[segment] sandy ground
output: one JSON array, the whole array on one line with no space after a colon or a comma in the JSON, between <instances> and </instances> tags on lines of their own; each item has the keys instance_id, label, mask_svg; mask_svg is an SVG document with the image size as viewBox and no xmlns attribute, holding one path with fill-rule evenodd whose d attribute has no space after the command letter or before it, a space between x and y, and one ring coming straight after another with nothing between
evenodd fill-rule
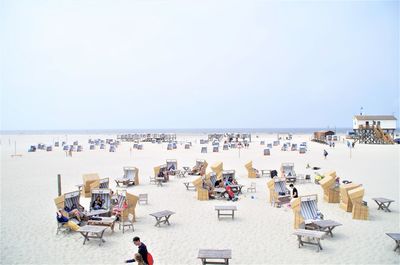
<instances>
[{"instance_id":1,"label":"sandy ground","mask_svg":"<svg viewBox=\"0 0 400 265\"><path fill-rule=\"evenodd\" d=\"M179 141L193 140L193 147L187 151L180 144L177 150L167 151L166 144L144 144L144 150L130 152L130 143L122 143L115 154L102 150L88 151L87 138L113 138L106 135L68 135L68 143L78 139L84 146L84 152L74 154L69 158L59 149L49 152L27 153L29 146L41 142L47 144L55 140L64 140L66 135L1 135L1 264L118 264L131 257L137 249L132 242L133 235L140 236L154 257L156 264L201 264L197 256L198 248L231 248L233 257L230 264L283 264L319 263L328 264L338 263L351 264L399 264L399 255L393 251L394 241L384 234L388 232L400 232L399 215L399 146L356 145L351 154L345 144L339 143L333 148L310 142L307 154L301 155L297 152L283 152L277 147L273 148L269 157L263 155L263 148L258 141L272 142L276 135L261 135L254 137L249 149L234 149L217 153L200 154L199 140L203 135L182 135L177 136ZM370 221L352 220L351 214L339 209L339 205L323 202L322 188L314 183L297 185L300 195L319 194L318 207L327 219L336 220L344 225L334 230L334 237L322 240L323 251L317 253L314 246L306 246L299 249L293 231L293 211L287 207L274 208L266 201L269 195L266 186L267 179L262 178L254 180L248 179L244 165L249 160L253 160L254 168L279 169L281 162L294 162L296 173L310 173L306 165L321 167L321 173L333 170L343 179L363 184L366 191L364 199L369 205ZM76 190L75 185L82 182L82 173L98 172L101 177L116 178L122 176L122 166L135 166L139 168L140 185L128 188L132 194L149 193L149 205L137 205L137 219L134 232L106 231L105 237L106 243L100 247L95 241L82 246L83 238L79 233L56 234L55 206L53 200L57 195L57 174L62 174L62 191L67 192ZM149 176L153 174L153 167L165 163L165 159L177 159L179 169L183 166L193 166L198 158L206 159L210 165L221 160L225 169L235 169L240 183L249 186L253 180L257 183L257 194L244 193L237 202L219 201L197 201L195 192L186 190L182 182L195 178L178 179L172 177L171 181L161 188L149 184ZM213 205L233 205L237 205L238 209L235 220L225 219L218 221ZM177 212L171 218L171 226L154 227L155 222L150 213L167 209ZM391 213L377 211L377 207L371 199L376 196L388 197L397 201L391 205ZM309 136L297 134L291 142L308 141ZM17 144L17 152L23 157L13 157L15 140ZM88 208L89 200L81 197L81 204ZM324 147L330 153L325 161L322 154ZM111 181L110 185L113 189L116 185Z\"/></svg>"}]
</instances>

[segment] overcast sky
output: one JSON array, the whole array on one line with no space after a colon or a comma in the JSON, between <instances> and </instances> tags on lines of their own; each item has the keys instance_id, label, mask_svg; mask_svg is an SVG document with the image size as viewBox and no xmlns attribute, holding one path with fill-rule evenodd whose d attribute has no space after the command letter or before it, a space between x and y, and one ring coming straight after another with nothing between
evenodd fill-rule
<instances>
[{"instance_id":1,"label":"overcast sky","mask_svg":"<svg viewBox=\"0 0 400 265\"><path fill-rule=\"evenodd\" d=\"M2 1L0 14L1 78L1 130L74 129L208 128L236 128L351 127L352 117L363 106L366 114L395 114L399 119L399 3L395 1L311 1L307 2L291 1L165 1L142 0L96 1L77 0L73 1Z\"/></svg>"}]
</instances>

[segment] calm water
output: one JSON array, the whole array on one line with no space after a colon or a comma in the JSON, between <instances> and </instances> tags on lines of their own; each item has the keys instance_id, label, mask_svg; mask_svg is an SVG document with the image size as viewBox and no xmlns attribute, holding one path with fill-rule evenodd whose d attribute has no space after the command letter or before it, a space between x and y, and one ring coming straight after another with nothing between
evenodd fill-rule
<instances>
[{"instance_id":1,"label":"calm water","mask_svg":"<svg viewBox=\"0 0 400 265\"><path fill-rule=\"evenodd\" d=\"M103 134L118 134L151 133L184 133L188 134L193 133L193 134L212 133L227 133L225 132L234 133L282 133L305 134L309 134L315 131L324 130L329 130L336 131L336 133L345 133L353 129L349 128L204 128L202 129L120 129L98 130L18 130L0 131L0 134L20 134L24 135L39 134Z\"/></svg>"}]
</instances>

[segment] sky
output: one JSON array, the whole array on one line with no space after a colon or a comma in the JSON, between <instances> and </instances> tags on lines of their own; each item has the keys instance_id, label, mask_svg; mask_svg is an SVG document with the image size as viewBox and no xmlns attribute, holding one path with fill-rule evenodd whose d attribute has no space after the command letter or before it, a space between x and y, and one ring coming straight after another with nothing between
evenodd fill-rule
<instances>
[{"instance_id":1,"label":"sky","mask_svg":"<svg viewBox=\"0 0 400 265\"><path fill-rule=\"evenodd\" d=\"M362 106L365 114L393 114L399 119L399 1L230 1L214 0L210 1L100 0L36 1L2 0L0 9L1 130L125 129L190 128L303 128L352 127L352 116L359 113Z\"/></svg>"}]
</instances>

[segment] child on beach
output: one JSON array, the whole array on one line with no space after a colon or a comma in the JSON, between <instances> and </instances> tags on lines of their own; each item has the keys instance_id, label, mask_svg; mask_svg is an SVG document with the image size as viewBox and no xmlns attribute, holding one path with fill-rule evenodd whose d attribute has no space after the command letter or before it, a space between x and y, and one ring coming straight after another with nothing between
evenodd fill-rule
<instances>
[{"instance_id":1,"label":"child on beach","mask_svg":"<svg viewBox=\"0 0 400 265\"><path fill-rule=\"evenodd\" d=\"M101 196L97 196L95 200L92 204L92 208L95 210L97 210L101 209L103 205L103 200L99 197Z\"/></svg>"},{"instance_id":2,"label":"child on beach","mask_svg":"<svg viewBox=\"0 0 400 265\"><path fill-rule=\"evenodd\" d=\"M327 158L328 154L328 153L324 148L324 150L323 154L325 159Z\"/></svg>"}]
</instances>

